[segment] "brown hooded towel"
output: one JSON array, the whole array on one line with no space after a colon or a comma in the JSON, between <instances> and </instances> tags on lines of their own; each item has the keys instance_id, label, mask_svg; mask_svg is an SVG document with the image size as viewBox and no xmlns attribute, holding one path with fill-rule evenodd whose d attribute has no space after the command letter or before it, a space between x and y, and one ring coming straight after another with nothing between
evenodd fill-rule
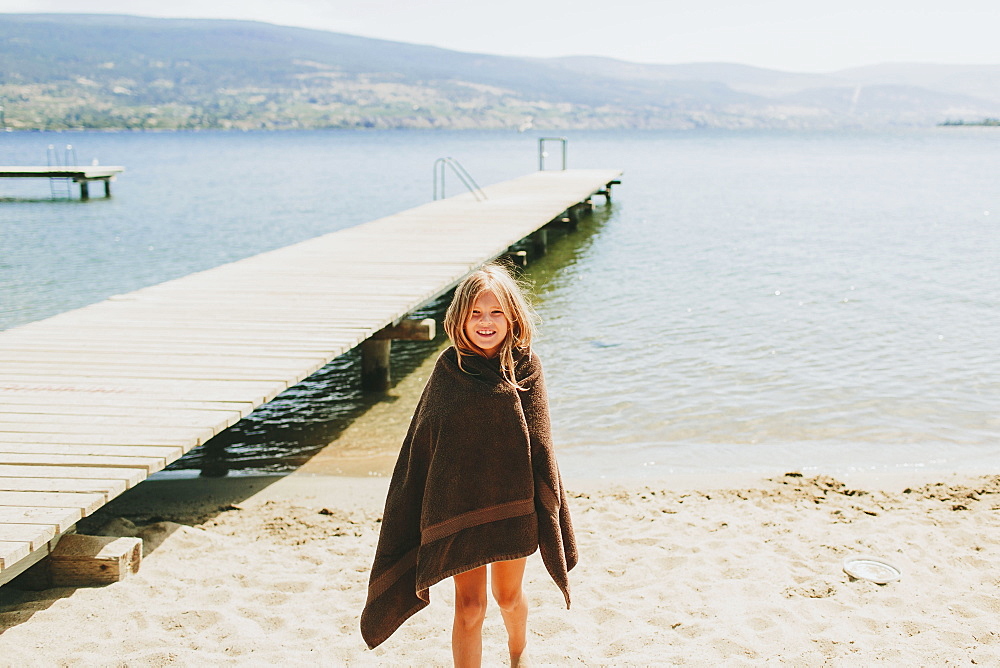
<instances>
[{"instance_id":1,"label":"brown hooded towel","mask_svg":"<svg viewBox=\"0 0 1000 668\"><path fill-rule=\"evenodd\" d=\"M404 621L430 603L429 588L437 582L488 563L525 557L539 549L547 571L563 593L568 608L570 601L568 573L577 563L577 552L571 522L552 446L547 400L540 362L533 352L516 357L516 377L524 390L516 390L501 377L498 360L465 355L459 368L456 348L450 347L441 354L425 386L406 435L390 482L360 630L370 649L384 642Z\"/></svg>"}]
</instances>

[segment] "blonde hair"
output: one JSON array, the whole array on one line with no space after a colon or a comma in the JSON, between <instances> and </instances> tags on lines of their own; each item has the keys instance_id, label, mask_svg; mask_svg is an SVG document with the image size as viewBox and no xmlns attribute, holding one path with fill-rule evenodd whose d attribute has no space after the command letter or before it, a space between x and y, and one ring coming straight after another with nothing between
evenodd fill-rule
<instances>
[{"instance_id":1,"label":"blonde hair","mask_svg":"<svg viewBox=\"0 0 1000 668\"><path fill-rule=\"evenodd\" d=\"M514 373L514 351L529 352L532 339L536 332L538 318L525 295L525 290L502 265L487 264L464 279L457 287L444 319L444 329L457 350L459 367L465 370L462 366L462 356L481 355L480 351L469 339L465 331L465 326L475 301L483 292L490 291L497 298L509 323L508 333L502 343L498 353L501 375L513 387L521 390Z\"/></svg>"}]
</instances>

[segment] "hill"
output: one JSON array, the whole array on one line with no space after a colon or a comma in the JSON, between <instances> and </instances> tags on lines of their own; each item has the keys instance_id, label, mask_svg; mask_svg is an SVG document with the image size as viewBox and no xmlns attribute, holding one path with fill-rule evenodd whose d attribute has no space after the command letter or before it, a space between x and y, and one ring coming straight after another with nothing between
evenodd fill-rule
<instances>
[{"instance_id":1,"label":"hill","mask_svg":"<svg viewBox=\"0 0 1000 668\"><path fill-rule=\"evenodd\" d=\"M0 89L7 127L22 129L103 128L169 129L220 128L254 129L352 127L541 128L842 127L933 124L946 120L973 120L1000 115L1000 67L878 66L827 74L797 74L730 64L647 65L594 57L531 59L474 54L328 32L242 21L153 19L124 16L76 14L0 14Z\"/></svg>"}]
</instances>

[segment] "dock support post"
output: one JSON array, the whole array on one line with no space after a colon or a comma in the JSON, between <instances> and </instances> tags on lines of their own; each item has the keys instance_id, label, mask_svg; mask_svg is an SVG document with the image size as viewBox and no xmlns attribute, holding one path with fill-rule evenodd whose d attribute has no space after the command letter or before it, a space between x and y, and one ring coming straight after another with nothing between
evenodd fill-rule
<instances>
[{"instance_id":1,"label":"dock support post","mask_svg":"<svg viewBox=\"0 0 1000 668\"><path fill-rule=\"evenodd\" d=\"M111 196L110 179L104 179L104 188L105 198L110 198Z\"/></svg>"},{"instance_id":2,"label":"dock support post","mask_svg":"<svg viewBox=\"0 0 1000 668\"><path fill-rule=\"evenodd\" d=\"M548 233L546 229L542 228L533 233L530 237L532 242L534 251L539 255L543 255L547 253L548 239Z\"/></svg>"},{"instance_id":3,"label":"dock support post","mask_svg":"<svg viewBox=\"0 0 1000 668\"><path fill-rule=\"evenodd\" d=\"M80 197L82 201L89 200L89 185L86 180L82 180L79 182L80 188Z\"/></svg>"},{"instance_id":4,"label":"dock support post","mask_svg":"<svg viewBox=\"0 0 1000 668\"><path fill-rule=\"evenodd\" d=\"M581 202L574 205L567 210L567 214L574 229L580 222L584 215L591 213L592 209L592 205L588 202Z\"/></svg>"},{"instance_id":5,"label":"dock support post","mask_svg":"<svg viewBox=\"0 0 1000 668\"><path fill-rule=\"evenodd\" d=\"M391 384L390 361L391 339L372 339L365 340L361 347L362 353L362 388L367 391L385 391L389 389Z\"/></svg>"},{"instance_id":6,"label":"dock support post","mask_svg":"<svg viewBox=\"0 0 1000 668\"><path fill-rule=\"evenodd\" d=\"M622 182L619 180L614 180L609 182L608 182L603 190L599 190L596 194L601 195L605 197L607 203L610 203L612 198L612 185L618 185Z\"/></svg>"},{"instance_id":7,"label":"dock support post","mask_svg":"<svg viewBox=\"0 0 1000 668\"><path fill-rule=\"evenodd\" d=\"M578 223L583 217L592 213L593 208L592 204L589 200L587 201L581 202L571 207L571 214L577 218Z\"/></svg>"},{"instance_id":8,"label":"dock support post","mask_svg":"<svg viewBox=\"0 0 1000 668\"><path fill-rule=\"evenodd\" d=\"M367 391L383 392L391 388L391 372L390 357L392 340L410 340L431 341L435 338L436 324L432 318L404 320L395 325L387 326L362 343L362 388Z\"/></svg>"}]
</instances>

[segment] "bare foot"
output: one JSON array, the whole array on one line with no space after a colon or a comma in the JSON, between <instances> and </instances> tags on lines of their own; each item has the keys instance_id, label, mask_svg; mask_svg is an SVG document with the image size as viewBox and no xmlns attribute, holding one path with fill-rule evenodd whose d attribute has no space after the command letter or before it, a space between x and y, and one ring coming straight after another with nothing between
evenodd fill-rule
<instances>
[{"instance_id":1,"label":"bare foot","mask_svg":"<svg viewBox=\"0 0 1000 668\"><path fill-rule=\"evenodd\" d=\"M525 650L521 655L516 657L511 654L511 668L530 668L532 664L527 651Z\"/></svg>"}]
</instances>

